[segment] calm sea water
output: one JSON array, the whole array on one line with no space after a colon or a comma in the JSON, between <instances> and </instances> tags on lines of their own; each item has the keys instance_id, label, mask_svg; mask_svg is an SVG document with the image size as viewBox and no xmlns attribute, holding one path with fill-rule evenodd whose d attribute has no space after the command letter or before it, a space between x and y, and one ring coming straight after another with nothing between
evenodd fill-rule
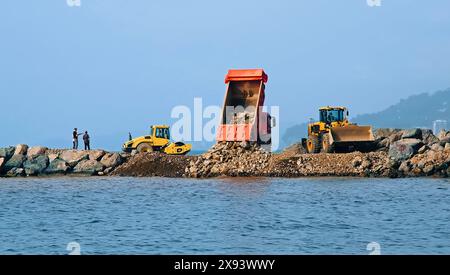
<instances>
[{"instance_id":1,"label":"calm sea water","mask_svg":"<svg viewBox=\"0 0 450 275\"><path fill-rule=\"evenodd\" d=\"M0 254L67 254L67 243L76 242L81 246L81 254L324 254L368 254L367 243L378 242L382 254L450 254L450 181L442 179L342 179L326 178L304 179L222 179L204 180L149 178L42 178L38 179L0 179Z\"/></svg>"}]
</instances>

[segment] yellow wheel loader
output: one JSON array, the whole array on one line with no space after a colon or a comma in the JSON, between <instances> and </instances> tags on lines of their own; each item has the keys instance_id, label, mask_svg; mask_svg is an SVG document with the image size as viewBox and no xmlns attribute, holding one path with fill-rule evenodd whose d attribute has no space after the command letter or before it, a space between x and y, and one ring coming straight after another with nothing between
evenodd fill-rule
<instances>
[{"instance_id":1,"label":"yellow wheel loader","mask_svg":"<svg viewBox=\"0 0 450 275\"><path fill-rule=\"evenodd\" d=\"M185 144L182 142L176 142L174 143L170 141L170 131L169 126L165 125L154 125L150 127L150 134L145 136L141 136L133 139L129 134L129 140L123 144L123 151L128 152L135 150L139 152L152 152L156 151L165 153L171 155L185 155L191 151L192 145L190 144Z\"/></svg>"},{"instance_id":2,"label":"yellow wheel loader","mask_svg":"<svg viewBox=\"0 0 450 275\"><path fill-rule=\"evenodd\" d=\"M374 137L371 126L359 126L348 121L348 110L344 107L333 107L327 106L319 109L320 121L308 124L308 139L303 139L303 143L308 153L314 153L325 152L325 153L358 151L365 152L373 150L375 138Z\"/></svg>"}]
</instances>

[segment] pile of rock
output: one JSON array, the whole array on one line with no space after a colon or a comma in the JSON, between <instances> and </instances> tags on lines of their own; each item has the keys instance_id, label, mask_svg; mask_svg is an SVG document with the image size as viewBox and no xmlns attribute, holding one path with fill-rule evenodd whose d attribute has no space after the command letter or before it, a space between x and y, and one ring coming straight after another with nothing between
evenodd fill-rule
<instances>
[{"instance_id":1,"label":"pile of rock","mask_svg":"<svg viewBox=\"0 0 450 275\"><path fill-rule=\"evenodd\" d=\"M389 151L391 156L395 159L405 159L410 157L418 151L422 145L432 145L441 141L440 139L433 134L431 130L427 129L410 129L406 130L382 128L383 129L377 129L374 134L378 148L378 151ZM445 137L446 132L443 132Z\"/></svg>"},{"instance_id":2,"label":"pile of rock","mask_svg":"<svg viewBox=\"0 0 450 275\"><path fill-rule=\"evenodd\" d=\"M110 153L103 150L82 151L80 150L59 150L51 149L41 146L31 147L30 149L27 145L21 144L14 147L0 148L0 176L14 177L21 176L55 175L77 174L80 175L104 175L108 174L121 164L127 156L116 153Z\"/></svg>"},{"instance_id":3,"label":"pile of rock","mask_svg":"<svg viewBox=\"0 0 450 275\"><path fill-rule=\"evenodd\" d=\"M447 168L450 166L450 132L442 131L436 136L438 137L429 135L424 137L419 135L412 138L407 137L400 140L395 143L390 147L389 152L390 157L397 162L398 170L400 176L428 176L432 175L445 177L450 176L450 169Z\"/></svg>"},{"instance_id":4,"label":"pile of rock","mask_svg":"<svg viewBox=\"0 0 450 275\"><path fill-rule=\"evenodd\" d=\"M222 142L216 144L206 153L200 156L195 160L191 160L188 166L186 167L184 176L197 178L202 177L231 176L257 176L262 174L268 166L270 160L271 154L266 151L257 144L251 144L247 142Z\"/></svg>"},{"instance_id":5,"label":"pile of rock","mask_svg":"<svg viewBox=\"0 0 450 275\"><path fill-rule=\"evenodd\" d=\"M145 153L140 153L134 154L125 162L114 170L110 175L117 176L144 177L182 177L186 167L191 159L197 158L193 156L186 156L168 155L157 152L147 152Z\"/></svg>"},{"instance_id":6,"label":"pile of rock","mask_svg":"<svg viewBox=\"0 0 450 275\"><path fill-rule=\"evenodd\" d=\"M266 176L285 177L299 177L322 176L360 176L383 177L390 177L393 173L387 152L374 152L368 153L354 152L345 154L299 154L295 155L282 153L273 156L270 164L265 174Z\"/></svg>"},{"instance_id":7,"label":"pile of rock","mask_svg":"<svg viewBox=\"0 0 450 275\"><path fill-rule=\"evenodd\" d=\"M393 129L379 129L374 133L377 138L378 146L379 150L388 152L390 159L391 166L395 169L398 177L413 176L450 176L450 170L447 168L450 164L450 132L442 131L436 136L428 129L411 129L407 130Z\"/></svg>"},{"instance_id":8,"label":"pile of rock","mask_svg":"<svg viewBox=\"0 0 450 275\"><path fill-rule=\"evenodd\" d=\"M443 131L436 137L430 130L416 129L405 130L395 129L379 129L374 132L376 139L376 151L369 153L356 152L345 154L306 154L301 143L294 144L281 153L271 154L258 145L246 142L227 142L217 143L207 152L199 156L171 156L160 153L142 153L131 156L123 153L111 153L101 150L84 151L72 150L57 150L39 146L30 148L22 144L14 147L0 148L0 176L10 176L64 175L68 174L87 175L148 176L206 178L207 177L230 176L304 177L313 176L358 176L385 177L450 176L450 132Z\"/></svg>"},{"instance_id":9,"label":"pile of rock","mask_svg":"<svg viewBox=\"0 0 450 275\"><path fill-rule=\"evenodd\" d=\"M375 152L366 153L356 152L345 154L307 154L300 143L294 144L281 153L277 154L271 154L263 150L259 146L246 143L218 143L206 153L190 161L185 170L185 177L245 176L296 177L311 176L352 176L385 177L426 176L434 175L439 176L450 176L450 132L442 132L437 136L433 135L432 131L427 129L411 129L407 130L395 129L379 129L375 131L377 149Z\"/></svg>"}]
</instances>

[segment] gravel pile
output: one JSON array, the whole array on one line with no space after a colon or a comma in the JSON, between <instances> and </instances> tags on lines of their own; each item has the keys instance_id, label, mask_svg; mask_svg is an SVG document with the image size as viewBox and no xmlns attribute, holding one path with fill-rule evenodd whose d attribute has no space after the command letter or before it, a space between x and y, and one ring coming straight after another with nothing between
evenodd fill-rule
<instances>
[{"instance_id":1,"label":"gravel pile","mask_svg":"<svg viewBox=\"0 0 450 275\"><path fill-rule=\"evenodd\" d=\"M260 175L262 171L266 170L272 155L256 144L251 144L247 142L224 142L215 144L208 152L200 156L196 160L191 160L185 170L185 176L197 178L202 177L231 176L256 176Z\"/></svg>"}]
</instances>

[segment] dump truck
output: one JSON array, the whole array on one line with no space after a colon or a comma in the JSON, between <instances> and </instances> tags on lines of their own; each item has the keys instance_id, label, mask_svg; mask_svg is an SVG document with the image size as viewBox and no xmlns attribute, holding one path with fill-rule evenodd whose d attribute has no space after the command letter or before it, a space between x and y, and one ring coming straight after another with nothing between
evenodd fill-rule
<instances>
[{"instance_id":1,"label":"dump truck","mask_svg":"<svg viewBox=\"0 0 450 275\"><path fill-rule=\"evenodd\" d=\"M275 126L275 119L271 117L269 113L263 111L265 96L265 85L269 79L263 69L241 69L239 70L229 70L225 78L226 88L222 112L222 117L217 132L217 142L247 142L267 145L271 145L271 128Z\"/></svg>"},{"instance_id":2,"label":"dump truck","mask_svg":"<svg viewBox=\"0 0 450 275\"><path fill-rule=\"evenodd\" d=\"M191 151L192 145L181 142L170 142L170 130L169 126L165 125L154 125L150 127L150 131L149 135L141 136L133 139L130 134L128 141L124 143L122 147L124 152L132 152L134 149L138 152L162 152L171 155L185 155Z\"/></svg>"},{"instance_id":3,"label":"dump truck","mask_svg":"<svg viewBox=\"0 0 450 275\"><path fill-rule=\"evenodd\" d=\"M317 122L308 123L308 138L303 140L304 145L306 148L308 153L314 153L325 152L325 153L358 151L365 152L373 150L375 138L374 137L371 126L361 126L349 122L348 117L349 113L347 107L335 107L327 106L319 109L320 120Z\"/></svg>"}]
</instances>

